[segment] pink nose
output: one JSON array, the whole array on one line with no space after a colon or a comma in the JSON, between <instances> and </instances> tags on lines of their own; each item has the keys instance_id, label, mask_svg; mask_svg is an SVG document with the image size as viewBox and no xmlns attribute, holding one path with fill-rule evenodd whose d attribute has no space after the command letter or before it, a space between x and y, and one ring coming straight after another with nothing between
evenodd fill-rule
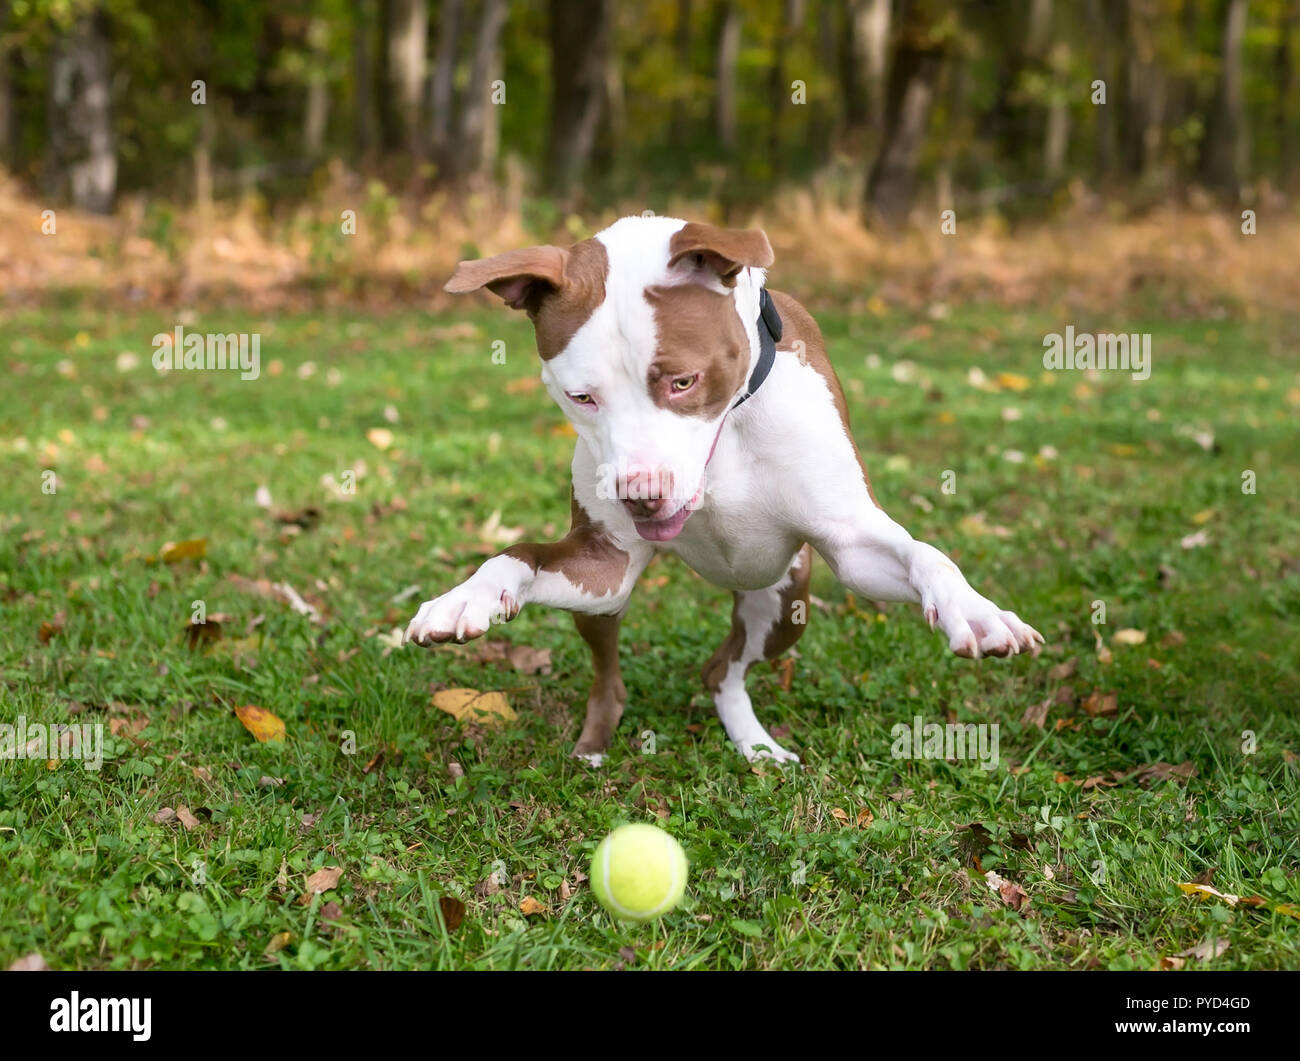
<instances>
[{"instance_id":1,"label":"pink nose","mask_svg":"<svg viewBox=\"0 0 1300 1061\"><path fill-rule=\"evenodd\" d=\"M671 470L658 466L632 465L620 484L620 497L634 518L652 518L657 514L669 508L673 495L674 479Z\"/></svg>"}]
</instances>

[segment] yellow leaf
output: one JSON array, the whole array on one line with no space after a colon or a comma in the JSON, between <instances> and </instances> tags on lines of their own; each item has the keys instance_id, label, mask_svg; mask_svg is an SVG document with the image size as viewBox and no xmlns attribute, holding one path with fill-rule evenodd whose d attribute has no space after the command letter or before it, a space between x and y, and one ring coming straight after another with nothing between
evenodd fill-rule
<instances>
[{"instance_id":1,"label":"yellow leaf","mask_svg":"<svg viewBox=\"0 0 1300 1061\"><path fill-rule=\"evenodd\" d=\"M376 427L368 430L366 434L367 439L377 448L381 450L386 450L393 444L394 438L393 433L386 428Z\"/></svg>"},{"instance_id":2,"label":"yellow leaf","mask_svg":"<svg viewBox=\"0 0 1300 1061\"><path fill-rule=\"evenodd\" d=\"M264 954L268 957L283 949L288 945L292 937L291 932L285 931L276 934L272 936L265 949Z\"/></svg>"},{"instance_id":3,"label":"yellow leaf","mask_svg":"<svg viewBox=\"0 0 1300 1061\"><path fill-rule=\"evenodd\" d=\"M1273 908L1273 912L1300 919L1300 906L1292 904L1280 904Z\"/></svg>"},{"instance_id":4,"label":"yellow leaf","mask_svg":"<svg viewBox=\"0 0 1300 1061\"><path fill-rule=\"evenodd\" d=\"M1117 630L1112 639L1115 644L1133 646L1145 643L1147 636L1145 632L1140 630L1129 628Z\"/></svg>"},{"instance_id":5,"label":"yellow leaf","mask_svg":"<svg viewBox=\"0 0 1300 1061\"><path fill-rule=\"evenodd\" d=\"M502 693L493 691L483 692L465 687L438 691L432 698L433 706L460 720L478 721L487 724L514 721L517 716Z\"/></svg>"},{"instance_id":6,"label":"yellow leaf","mask_svg":"<svg viewBox=\"0 0 1300 1061\"><path fill-rule=\"evenodd\" d=\"M170 564L187 559L202 559L206 554L206 539L190 539L177 542L171 542L165 543L160 551L160 557L163 562Z\"/></svg>"},{"instance_id":7,"label":"yellow leaf","mask_svg":"<svg viewBox=\"0 0 1300 1061\"><path fill-rule=\"evenodd\" d=\"M995 377L995 381L1001 388L1018 392L1026 390L1030 387L1030 380L1025 376L1019 374L1007 372L998 372Z\"/></svg>"},{"instance_id":8,"label":"yellow leaf","mask_svg":"<svg viewBox=\"0 0 1300 1061\"><path fill-rule=\"evenodd\" d=\"M956 423L956 416L951 411L943 410L937 414L937 421L941 424L949 425Z\"/></svg>"},{"instance_id":9,"label":"yellow leaf","mask_svg":"<svg viewBox=\"0 0 1300 1061\"><path fill-rule=\"evenodd\" d=\"M236 715L247 729L259 742L284 741L286 734L285 723L272 713L254 705L242 705L235 708Z\"/></svg>"},{"instance_id":10,"label":"yellow leaf","mask_svg":"<svg viewBox=\"0 0 1300 1061\"><path fill-rule=\"evenodd\" d=\"M547 912L547 907L533 897L529 896L522 899L519 906L520 912L527 916L534 916L545 915Z\"/></svg>"},{"instance_id":11,"label":"yellow leaf","mask_svg":"<svg viewBox=\"0 0 1300 1061\"><path fill-rule=\"evenodd\" d=\"M1196 883L1184 883L1178 882L1177 886L1186 894L1196 895L1201 898L1213 896L1221 899L1231 906L1235 906L1239 901L1239 896L1223 893L1208 885Z\"/></svg>"},{"instance_id":12,"label":"yellow leaf","mask_svg":"<svg viewBox=\"0 0 1300 1061\"><path fill-rule=\"evenodd\" d=\"M1202 525L1208 522L1214 517L1215 513L1213 509L1207 509L1199 512L1191 517L1191 521L1197 525Z\"/></svg>"}]
</instances>

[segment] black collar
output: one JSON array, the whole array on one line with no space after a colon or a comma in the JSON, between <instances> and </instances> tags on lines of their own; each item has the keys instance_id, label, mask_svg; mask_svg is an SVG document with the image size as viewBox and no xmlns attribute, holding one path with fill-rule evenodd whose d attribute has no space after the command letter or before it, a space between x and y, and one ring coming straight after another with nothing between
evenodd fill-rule
<instances>
[{"instance_id":1,"label":"black collar","mask_svg":"<svg viewBox=\"0 0 1300 1061\"><path fill-rule=\"evenodd\" d=\"M760 344L760 355L751 375L745 392L736 401L731 408L736 408L754 394L768 376L775 361L776 343L782 337L783 327L781 318L766 288L760 288L760 312L756 323Z\"/></svg>"}]
</instances>

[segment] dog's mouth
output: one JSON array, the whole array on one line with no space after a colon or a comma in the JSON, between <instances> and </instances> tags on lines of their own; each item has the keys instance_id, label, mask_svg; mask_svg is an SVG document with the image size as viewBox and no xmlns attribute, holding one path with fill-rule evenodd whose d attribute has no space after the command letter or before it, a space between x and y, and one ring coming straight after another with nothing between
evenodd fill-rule
<instances>
[{"instance_id":1,"label":"dog's mouth","mask_svg":"<svg viewBox=\"0 0 1300 1061\"><path fill-rule=\"evenodd\" d=\"M634 519L634 525L638 534L645 540L660 542L672 540L679 535L698 505L702 494L702 489L669 516L652 519L638 520Z\"/></svg>"}]
</instances>

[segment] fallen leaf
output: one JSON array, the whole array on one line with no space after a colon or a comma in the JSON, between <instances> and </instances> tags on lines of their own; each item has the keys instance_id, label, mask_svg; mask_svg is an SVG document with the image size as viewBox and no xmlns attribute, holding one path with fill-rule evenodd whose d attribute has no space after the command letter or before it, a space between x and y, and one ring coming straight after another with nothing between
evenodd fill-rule
<instances>
[{"instance_id":1,"label":"fallen leaf","mask_svg":"<svg viewBox=\"0 0 1300 1061\"><path fill-rule=\"evenodd\" d=\"M1072 657L1056 665L1049 669L1048 676L1053 680L1063 681L1072 677L1077 671L1078 665L1078 661L1077 657Z\"/></svg>"},{"instance_id":2,"label":"fallen leaf","mask_svg":"<svg viewBox=\"0 0 1300 1061\"><path fill-rule=\"evenodd\" d=\"M1112 641L1116 644L1130 646L1141 645L1147 640L1147 636L1146 632L1140 630L1129 628L1117 630L1113 636Z\"/></svg>"},{"instance_id":3,"label":"fallen leaf","mask_svg":"<svg viewBox=\"0 0 1300 1061\"><path fill-rule=\"evenodd\" d=\"M493 691L483 692L465 687L438 691L431 700L434 707L451 715L459 720L481 721L485 724L514 721L517 716L502 693Z\"/></svg>"},{"instance_id":4,"label":"fallen leaf","mask_svg":"<svg viewBox=\"0 0 1300 1061\"><path fill-rule=\"evenodd\" d=\"M157 824L164 824L176 820L177 815L174 809L170 807L163 807L150 816L152 821Z\"/></svg>"},{"instance_id":5,"label":"fallen leaf","mask_svg":"<svg viewBox=\"0 0 1300 1061\"><path fill-rule=\"evenodd\" d=\"M1186 641L1186 636L1181 632L1177 630L1171 630L1161 638L1160 645L1165 648L1182 646Z\"/></svg>"},{"instance_id":6,"label":"fallen leaf","mask_svg":"<svg viewBox=\"0 0 1300 1061\"><path fill-rule=\"evenodd\" d=\"M8 967L8 971L48 971L49 968L42 956L38 953L31 953L15 961Z\"/></svg>"},{"instance_id":7,"label":"fallen leaf","mask_svg":"<svg viewBox=\"0 0 1300 1061\"><path fill-rule=\"evenodd\" d=\"M526 916L544 916L547 912L547 907L532 896L527 896L522 899L519 905L520 912Z\"/></svg>"},{"instance_id":8,"label":"fallen leaf","mask_svg":"<svg viewBox=\"0 0 1300 1061\"><path fill-rule=\"evenodd\" d=\"M1176 886L1186 894L1196 895L1200 898L1213 897L1219 898L1231 906L1236 906L1239 901L1239 896L1221 892L1207 884L1192 882L1185 883L1177 882Z\"/></svg>"},{"instance_id":9,"label":"fallen leaf","mask_svg":"<svg viewBox=\"0 0 1300 1061\"><path fill-rule=\"evenodd\" d=\"M1229 941L1225 939L1216 939L1200 943L1193 947L1179 953L1174 957L1185 958L1193 958L1199 961L1209 961L1222 955L1229 947Z\"/></svg>"},{"instance_id":10,"label":"fallen leaf","mask_svg":"<svg viewBox=\"0 0 1300 1061\"><path fill-rule=\"evenodd\" d=\"M182 825L187 831L193 831L199 828L200 824L198 820L186 806L182 805L178 805L175 810L175 815Z\"/></svg>"},{"instance_id":11,"label":"fallen leaf","mask_svg":"<svg viewBox=\"0 0 1300 1061\"><path fill-rule=\"evenodd\" d=\"M242 723L259 742L284 741L286 734L285 723L272 713L254 705L235 706L235 713Z\"/></svg>"},{"instance_id":12,"label":"fallen leaf","mask_svg":"<svg viewBox=\"0 0 1300 1061\"><path fill-rule=\"evenodd\" d=\"M1180 547L1185 550L1190 550L1208 545L1209 539L1206 531L1202 530L1193 534L1187 535L1180 539Z\"/></svg>"},{"instance_id":13,"label":"fallen leaf","mask_svg":"<svg viewBox=\"0 0 1300 1061\"><path fill-rule=\"evenodd\" d=\"M41 622L38 631L38 638L42 644L48 644L52 638L63 630L66 622L66 610L60 610L50 620Z\"/></svg>"},{"instance_id":14,"label":"fallen leaf","mask_svg":"<svg viewBox=\"0 0 1300 1061\"><path fill-rule=\"evenodd\" d=\"M455 932L463 921L466 911L466 904L454 896L444 895L439 897L439 908L444 922L449 932Z\"/></svg>"},{"instance_id":15,"label":"fallen leaf","mask_svg":"<svg viewBox=\"0 0 1300 1061\"><path fill-rule=\"evenodd\" d=\"M264 956L270 957L286 947L290 942L292 938L292 934L287 931L283 931L272 936L267 945L264 951Z\"/></svg>"},{"instance_id":16,"label":"fallen leaf","mask_svg":"<svg viewBox=\"0 0 1300 1061\"><path fill-rule=\"evenodd\" d=\"M202 559L206 554L207 539L189 539L178 542L168 542L163 545L160 551L160 558L164 563L173 564L188 559Z\"/></svg>"},{"instance_id":17,"label":"fallen leaf","mask_svg":"<svg viewBox=\"0 0 1300 1061\"><path fill-rule=\"evenodd\" d=\"M1021 719L1021 724L1034 724L1039 730L1043 728L1047 714L1054 701L1049 699L1035 705L1032 705L1026 709Z\"/></svg>"},{"instance_id":18,"label":"fallen leaf","mask_svg":"<svg viewBox=\"0 0 1300 1061\"><path fill-rule=\"evenodd\" d=\"M991 889L997 893L1003 902L1014 910L1018 912L1030 901L1026 892L1015 882L1003 878L994 871L990 869L985 875L985 879Z\"/></svg>"},{"instance_id":19,"label":"fallen leaf","mask_svg":"<svg viewBox=\"0 0 1300 1061\"><path fill-rule=\"evenodd\" d=\"M366 433L367 440L378 449L383 450L389 449L392 445L394 440L394 436L392 432L386 428L377 427L369 429Z\"/></svg>"},{"instance_id":20,"label":"fallen leaf","mask_svg":"<svg viewBox=\"0 0 1300 1061\"><path fill-rule=\"evenodd\" d=\"M1081 704L1084 711L1091 717L1103 717L1116 714L1118 710L1118 697L1116 693L1103 693L1099 691L1094 691Z\"/></svg>"},{"instance_id":21,"label":"fallen leaf","mask_svg":"<svg viewBox=\"0 0 1300 1061\"><path fill-rule=\"evenodd\" d=\"M336 901L331 901L322 905L319 911L321 919L327 921L334 921L342 918L342 909Z\"/></svg>"},{"instance_id":22,"label":"fallen leaf","mask_svg":"<svg viewBox=\"0 0 1300 1061\"><path fill-rule=\"evenodd\" d=\"M333 866L320 869L309 876L306 881L306 888L309 895L323 894L336 888L343 873L342 867Z\"/></svg>"}]
</instances>

